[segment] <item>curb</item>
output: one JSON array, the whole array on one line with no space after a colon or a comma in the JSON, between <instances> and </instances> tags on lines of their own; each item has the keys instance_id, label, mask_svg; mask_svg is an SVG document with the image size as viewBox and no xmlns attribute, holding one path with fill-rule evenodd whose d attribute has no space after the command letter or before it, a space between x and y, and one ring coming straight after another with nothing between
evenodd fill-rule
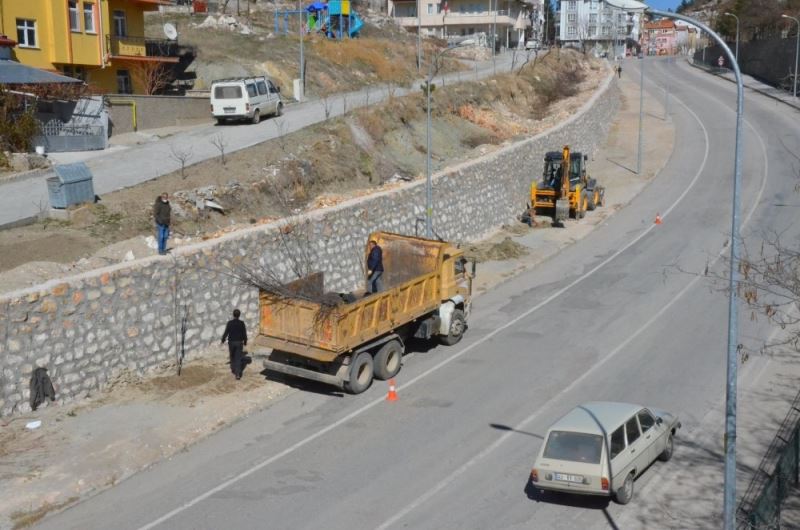
<instances>
[{"instance_id":1,"label":"curb","mask_svg":"<svg viewBox=\"0 0 800 530\"><path fill-rule=\"evenodd\" d=\"M765 96L776 101L784 104L795 109L800 110L800 103L793 103L763 90L744 84L743 86L747 89ZM729 78L722 73L716 73L687 59L687 63L691 66L698 69L734 84L735 84L735 80Z\"/></svg>"}]
</instances>

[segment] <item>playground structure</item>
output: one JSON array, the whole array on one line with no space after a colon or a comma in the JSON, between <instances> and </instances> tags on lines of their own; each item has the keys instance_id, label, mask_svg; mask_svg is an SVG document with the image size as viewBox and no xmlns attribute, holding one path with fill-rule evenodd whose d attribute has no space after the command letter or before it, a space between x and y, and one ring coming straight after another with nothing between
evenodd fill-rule
<instances>
[{"instance_id":1,"label":"playground structure","mask_svg":"<svg viewBox=\"0 0 800 530\"><path fill-rule=\"evenodd\" d=\"M327 3L319 2L314 2L302 10L275 11L275 34L289 34L289 18L296 15L300 17L302 31L308 34L315 33L320 33L331 39L353 38L357 37L364 23L356 11L351 9L351 0L331 0Z\"/></svg>"}]
</instances>

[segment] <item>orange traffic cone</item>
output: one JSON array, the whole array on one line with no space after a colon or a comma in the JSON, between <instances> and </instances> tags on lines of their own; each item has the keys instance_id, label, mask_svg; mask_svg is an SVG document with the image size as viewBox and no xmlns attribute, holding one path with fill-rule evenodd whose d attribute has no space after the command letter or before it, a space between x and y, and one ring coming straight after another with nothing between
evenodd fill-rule
<instances>
[{"instance_id":1,"label":"orange traffic cone","mask_svg":"<svg viewBox=\"0 0 800 530\"><path fill-rule=\"evenodd\" d=\"M661 214L657 213L654 224L658 225L662 224L662 220L660 215Z\"/></svg>"},{"instance_id":2,"label":"orange traffic cone","mask_svg":"<svg viewBox=\"0 0 800 530\"><path fill-rule=\"evenodd\" d=\"M397 401L398 399L397 393L396 390L395 380L393 378L389 380L389 388L388 393L386 399L388 401Z\"/></svg>"}]
</instances>

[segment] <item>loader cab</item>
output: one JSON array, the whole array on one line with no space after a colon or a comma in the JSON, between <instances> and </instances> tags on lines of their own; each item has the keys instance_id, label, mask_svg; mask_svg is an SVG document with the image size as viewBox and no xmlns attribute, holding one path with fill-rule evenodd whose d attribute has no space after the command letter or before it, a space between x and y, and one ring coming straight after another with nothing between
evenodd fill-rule
<instances>
[{"instance_id":1,"label":"loader cab","mask_svg":"<svg viewBox=\"0 0 800 530\"><path fill-rule=\"evenodd\" d=\"M543 179L543 183L545 188L559 189L561 182L561 168L563 164L563 157L562 152L556 151L552 151L545 154L545 161ZM570 188L574 189L576 184L582 182L586 174L586 167L585 162L589 157L580 153L570 153Z\"/></svg>"}]
</instances>

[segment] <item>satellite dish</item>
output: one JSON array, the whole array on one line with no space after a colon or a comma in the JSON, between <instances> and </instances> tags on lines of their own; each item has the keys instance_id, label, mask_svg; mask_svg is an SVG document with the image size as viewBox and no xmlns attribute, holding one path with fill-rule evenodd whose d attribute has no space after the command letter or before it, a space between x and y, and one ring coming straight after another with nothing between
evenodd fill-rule
<instances>
[{"instance_id":1,"label":"satellite dish","mask_svg":"<svg viewBox=\"0 0 800 530\"><path fill-rule=\"evenodd\" d=\"M171 23L165 23L163 27L163 31L166 37L170 40L176 40L178 36L177 28Z\"/></svg>"}]
</instances>

